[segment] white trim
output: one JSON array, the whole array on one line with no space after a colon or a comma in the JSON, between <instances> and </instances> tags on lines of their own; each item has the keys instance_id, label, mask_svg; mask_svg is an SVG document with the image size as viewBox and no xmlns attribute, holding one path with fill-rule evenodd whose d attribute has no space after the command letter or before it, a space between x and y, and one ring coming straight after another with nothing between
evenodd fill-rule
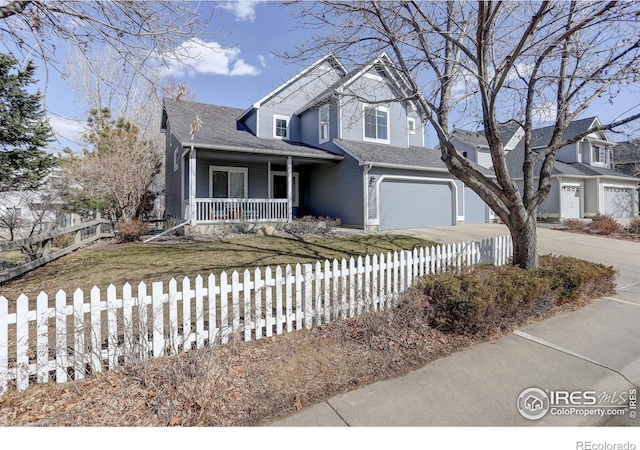
<instances>
[{"instance_id":1,"label":"white trim","mask_svg":"<svg viewBox=\"0 0 640 450\"><path fill-rule=\"evenodd\" d=\"M390 136L391 132L390 127L390 107L378 105L362 104L363 110L362 116L363 120L362 125L363 126L362 131L363 141L367 142L380 143L390 144ZM367 109L372 109L376 111L376 115L378 111L386 113L386 123L387 139L374 138L366 137L366 113ZM378 135L377 122L377 114L376 117L376 136Z\"/></svg>"},{"instance_id":2,"label":"white trim","mask_svg":"<svg viewBox=\"0 0 640 450\"><path fill-rule=\"evenodd\" d=\"M272 137L275 139L290 140L290 126L291 118L283 115L273 114L272 123ZM278 136L276 133L276 124L277 120L285 120L286 122L285 136Z\"/></svg>"},{"instance_id":3,"label":"white trim","mask_svg":"<svg viewBox=\"0 0 640 450\"><path fill-rule=\"evenodd\" d=\"M559 217L565 219L564 200L564 187L577 187L579 192L579 218L584 217L585 205L584 207L585 197L585 182L563 182L561 178L559 178L559 211L560 209Z\"/></svg>"},{"instance_id":4,"label":"white trim","mask_svg":"<svg viewBox=\"0 0 640 450\"><path fill-rule=\"evenodd\" d=\"M407 117L407 126L408 134L412 134L415 135L416 133L416 119L412 117ZM409 125L408 124L413 123L413 131Z\"/></svg>"},{"instance_id":5,"label":"white trim","mask_svg":"<svg viewBox=\"0 0 640 450\"><path fill-rule=\"evenodd\" d=\"M300 190L299 181L299 172L292 172L292 178L294 181L295 190L293 194L294 194L295 200L292 204L293 207L299 207L299 188ZM269 191L270 199L274 199L273 187L274 185L273 180L273 176L283 176L287 177L287 171L270 171L269 180Z\"/></svg>"},{"instance_id":6,"label":"white trim","mask_svg":"<svg viewBox=\"0 0 640 450\"><path fill-rule=\"evenodd\" d=\"M249 198L248 193L248 168L244 167L220 166L215 166L209 165L209 198L213 198L213 183L212 172L216 171L223 172L239 172L243 173L244 177L244 198ZM230 186L228 186L228 194L230 190ZM230 183L230 177L227 182ZM228 198L233 198L231 197L225 197Z\"/></svg>"},{"instance_id":7,"label":"white trim","mask_svg":"<svg viewBox=\"0 0 640 450\"><path fill-rule=\"evenodd\" d=\"M452 210L451 225L456 225L458 216L457 212L458 200L458 189L455 180L451 179L427 177L420 177L397 175L381 175L376 182L376 195L377 203L376 207L377 211L377 218L371 221L370 225L380 225L380 185L385 180L415 181L429 183L449 184L452 188L451 201Z\"/></svg>"},{"instance_id":8,"label":"white trim","mask_svg":"<svg viewBox=\"0 0 640 450\"><path fill-rule=\"evenodd\" d=\"M318 111L318 133L319 144L325 143L330 140L330 109L329 104L321 105ZM323 139L322 134L323 123L321 119L323 112L326 112L327 119L326 122L326 135Z\"/></svg>"},{"instance_id":9,"label":"white trim","mask_svg":"<svg viewBox=\"0 0 640 450\"><path fill-rule=\"evenodd\" d=\"M179 160L178 155L179 147L177 147L174 149L173 156L173 172L177 171L179 168Z\"/></svg>"}]
</instances>

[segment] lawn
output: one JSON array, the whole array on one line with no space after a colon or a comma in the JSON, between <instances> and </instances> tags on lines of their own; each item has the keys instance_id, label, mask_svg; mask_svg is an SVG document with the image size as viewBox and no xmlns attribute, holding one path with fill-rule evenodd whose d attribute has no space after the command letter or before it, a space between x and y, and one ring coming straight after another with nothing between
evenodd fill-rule
<instances>
[{"instance_id":1,"label":"lawn","mask_svg":"<svg viewBox=\"0 0 640 450\"><path fill-rule=\"evenodd\" d=\"M354 235L345 237L309 238L293 238L286 236L246 237L195 243L173 243L125 244L105 243L96 245L59 259L18 278L4 283L0 287L0 294L12 301L22 292L31 298L43 291L52 296L61 288L69 294L79 288L87 292L95 285L103 289L113 283L119 290L126 281L136 286L141 280L147 283L158 281L166 282L173 278L194 277L199 274L205 276L211 273L218 274L224 271L241 271L262 267L302 263L370 255L433 245L434 243L423 239L398 235Z\"/></svg>"}]
</instances>

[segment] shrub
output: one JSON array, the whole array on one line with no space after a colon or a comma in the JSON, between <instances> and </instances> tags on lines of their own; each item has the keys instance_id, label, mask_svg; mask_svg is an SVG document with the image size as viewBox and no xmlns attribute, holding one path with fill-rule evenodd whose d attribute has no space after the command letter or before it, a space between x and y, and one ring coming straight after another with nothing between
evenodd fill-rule
<instances>
[{"instance_id":1,"label":"shrub","mask_svg":"<svg viewBox=\"0 0 640 450\"><path fill-rule=\"evenodd\" d=\"M420 291L430 299L429 318L430 325L443 331L468 335L487 336L514 328L534 318L547 315L557 307L570 303L576 303L609 294L613 291L615 272L613 268L572 258L546 256L541 258L541 268L534 271L528 271L512 266L480 266L467 273L461 274L447 273L426 276L419 284Z\"/></svg>"},{"instance_id":2,"label":"shrub","mask_svg":"<svg viewBox=\"0 0 640 450\"><path fill-rule=\"evenodd\" d=\"M625 231L626 231L631 234L640 235L640 216L634 216L630 221L625 227Z\"/></svg>"},{"instance_id":3,"label":"shrub","mask_svg":"<svg viewBox=\"0 0 640 450\"><path fill-rule=\"evenodd\" d=\"M563 221L563 225L569 229L569 230L576 231L581 231L585 230L586 226L585 222L578 219L566 219L564 220Z\"/></svg>"},{"instance_id":4,"label":"shrub","mask_svg":"<svg viewBox=\"0 0 640 450\"><path fill-rule=\"evenodd\" d=\"M341 225L341 222L339 218L333 219L329 217L316 217L309 215L296 219L286 225L285 230L290 233L295 235L314 234L328 234L336 227Z\"/></svg>"},{"instance_id":5,"label":"shrub","mask_svg":"<svg viewBox=\"0 0 640 450\"><path fill-rule=\"evenodd\" d=\"M143 236L149 233L149 226L145 223L138 220L132 220L127 222L116 224L117 237L120 242L134 242L139 240Z\"/></svg>"},{"instance_id":6,"label":"shrub","mask_svg":"<svg viewBox=\"0 0 640 450\"><path fill-rule=\"evenodd\" d=\"M620 231L620 225L611 215L598 213L597 215L593 217L590 226L591 230L603 235L609 235Z\"/></svg>"},{"instance_id":7,"label":"shrub","mask_svg":"<svg viewBox=\"0 0 640 450\"><path fill-rule=\"evenodd\" d=\"M557 305L578 300L582 297L591 297L595 295L603 295L614 292L615 288L614 282L617 273L613 267L564 256L555 257L543 256L540 260L540 267L538 271L541 276L550 280L552 289L557 299Z\"/></svg>"}]
</instances>

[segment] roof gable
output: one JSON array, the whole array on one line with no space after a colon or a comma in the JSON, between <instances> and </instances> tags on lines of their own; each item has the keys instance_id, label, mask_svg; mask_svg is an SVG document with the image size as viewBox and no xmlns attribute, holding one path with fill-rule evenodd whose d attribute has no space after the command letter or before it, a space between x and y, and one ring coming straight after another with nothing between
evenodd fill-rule
<instances>
[{"instance_id":1,"label":"roof gable","mask_svg":"<svg viewBox=\"0 0 640 450\"><path fill-rule=\"evenodd\" d=\"M316 70L326 62L338 73L340 77L344 77L347 73L347 71L333 53L329 53L301 71L264 96L243 112L236 120L240 121L245 118L252 110L260 108L262 104L268 101L286 89L298 80Z\"/></svg>"},{"instance_id":2,"label":"roof gable","mask_svg":"<svg viewBox=\"0 0 640 450\"><path fill-rule=\"evenodd\" d=\"M298 110L294 114L299 115L312 108L322 104L330 98L348 93L351 85L374 70L381 74L382 78L386 79L391 88L401 95L405 95L409 88L408 84L394 68L391 60L386 53L383 53L353 70L337 81L318 96ZM419 109L419 105L414 101L410 100L411 105L416 109ZM360 93L354 92L353 94L358 97L363 97Z\"/></svg>"}]
</instances>

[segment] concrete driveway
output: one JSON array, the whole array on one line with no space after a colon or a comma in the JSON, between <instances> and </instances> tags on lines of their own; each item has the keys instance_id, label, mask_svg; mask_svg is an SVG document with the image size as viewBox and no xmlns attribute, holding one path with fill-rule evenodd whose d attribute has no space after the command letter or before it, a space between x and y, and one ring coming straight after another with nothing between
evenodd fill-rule
<instances>
[{"instance_id":1,"label":"concrete driveway","mask_svg":"<svg viewBox=\"0 0 640 450\"><path fill-rule=\"evenodd\" d=\"M483 343L433 362L404 376L372 384L351 392L339 395L270 425L276 426L547 426L640 425L637 409L632 409L628 397L640 387L640 244L599 237L574 234L540 227L538 241L539 253L574 256L613 266L619 270L618 292L615 296L598 300L582 309L524 327L492 343ZM586 394L585 404L592 394L598 397L598 408L556 402L555 415L551 403L545 416L536 420L525 418L517 407L521 394L535 387L549 395L571 393ZM453 227L403 230L404 233L444 243L479 239L508 233L503 225L484 224Z\"/></svg>"}]
</instances>

